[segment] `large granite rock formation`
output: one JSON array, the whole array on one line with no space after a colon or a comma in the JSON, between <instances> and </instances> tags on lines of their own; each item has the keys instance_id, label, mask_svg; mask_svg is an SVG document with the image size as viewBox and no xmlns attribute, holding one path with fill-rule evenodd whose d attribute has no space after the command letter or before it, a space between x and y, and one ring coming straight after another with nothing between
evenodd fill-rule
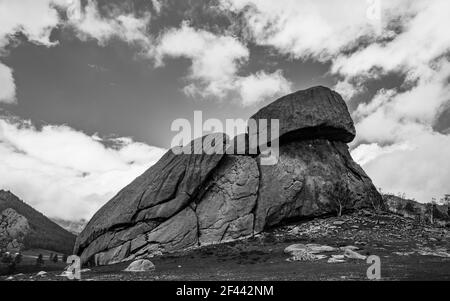
<instances>
[{"instance_id":1,"label":"large granite rock formation","mask_svg":"<svg viewBox=\"0 0 450 301\"><path fill-rule=\"evenodd\" d=\"M336 92L324 87L316 87L288 95L270 104L254 115L255 119L280 119L280 156L276 165L261 165L261 156L245 147L237 154L211 153L211 148L224 150L237 149L236 145L230 145L222 134L207 136L192 142L188 147L194 147L203 141L219 139L209 147L193 154L176 154L180 149L171 149L157 163L122 190L110 201L97 212L77 239L75 253L80 255L83 263L88 261L100 265L141 258L172 251L245 238L292 219L317 216L334 212L337 208L332 194L336 183L343 183L351 192L343 209L354 209L380 203L382 199L366 174L351 158L347 145L355 136L354 126L344 101ZM249 136L245 135L244 140L248 142Z\"/></svg>"}]
</instances>

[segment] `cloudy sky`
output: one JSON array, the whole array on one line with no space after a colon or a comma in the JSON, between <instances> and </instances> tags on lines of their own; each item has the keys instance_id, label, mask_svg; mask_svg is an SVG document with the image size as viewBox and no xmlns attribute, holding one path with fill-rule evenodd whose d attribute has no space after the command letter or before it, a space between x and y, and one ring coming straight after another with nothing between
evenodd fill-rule
<instances>
[{"instance_id":1,"label":"cloudy sky","mask_svg":"<svg viewBox=\"0 0 450 301\"><path fill-rule=\"evenodd\" d=\"M315 0L229 0L199 1L154 0L112 1L90 0L0 0L0 188L10 190L48 216L69 219L88 218L121 188L154 163L170 145L174 133L169 129L173 120L179 118L193 119L193 110L202 110L204 118L247 118L276 97L315 85L326 85L340 92L346 100L356 124L358 138L350 145L354 157L384 192L403 193L424 203L450 192L450 34L450 1L446 0Z\"/></svg>"}]
</instances>

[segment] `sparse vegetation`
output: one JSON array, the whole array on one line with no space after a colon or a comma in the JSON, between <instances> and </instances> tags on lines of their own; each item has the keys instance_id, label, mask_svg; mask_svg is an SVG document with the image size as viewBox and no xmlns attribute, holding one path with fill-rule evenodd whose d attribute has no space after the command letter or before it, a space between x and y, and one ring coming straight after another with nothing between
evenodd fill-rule
<instances>
[{"instance_id":1,"label":"sparse vegetation","mask_svg":"<svg viewBox=\"0 0 450 301\"><path fill-rule=\"evenodd\" d=\"M395 195L391 194L387 194L383 196L383 197L387 206L387 210L396 214L405 216L411 218L415 219L416 223L421 224L427 224L439 226L444 227L450 223L450 210L448 206L442 204L442 200L438 202L434 197L429 203L420 203L412 199L403 199ZM398 195L404 195L403 193Z\"/></svg>"},{"instance_id":2,"label":"sparse vegetation","mask_svg":"<svg viewBox=\"0 0 450 301\"><path fill-rule=\"evenodd\" d=\"M330 191L329 196L332 201L334 204L336 209L336 213L338 217L342 216L342 213L345 208L350 205L353 198L353 192L349 189L348 184L344 181L338 181L336 182L335 182L331 190Z\"/></svg>"},{"instance_id":3,"label":"sparse vegetation","mask_svg":"<svg viewBox=\"0 0 450 301\"><path fill-rule=\"evenodd\" d=\"M430 224L434 225L434 213L436 205L436 202L434 198L433 198L431 202L426 204L427 212L427 216L428 214Z\"/></svg>"},{"instance_id":4,"label":"sparse vegetation","mask_svg":"<svg viewBox=\"0 0 450 301\"><path fill-rule=\"evenodd\" d=\"M15 256L15 260L14 258L16 264L20 264L22 261L22 255L23 254L19 253Z\"/></svg>"},{"instance_id":5,"label":"sparse vegetation","mask_svg":"<svg viewBox=\"0 0 450 301\"><path fill-rule=\"evenodd\" d=\"M9 252L5 252L2 256L1 262L7 264L11 263L13 260L12 256Z\"/></svg>"},{"instance_id":6,"label":"sparse vegetation","mask_svg":"<svg viewBox=\"0 0 450 301\"><path fill-rule=\"evenodd\" d=\"M43 256L42 254L39 254L36 260L36 266L42 266L44 265L44 261Z\"/></svg>"},{"instance_id":7,"label":"sparse vegetation","mask_svg":"<svg viewBox=\"0 0 450 301\"><path fill-rule=\"evenodd\" d=\"M408 202L405 206L405 210L411 213L414 213L415 211L413 204L410 202ZM401 207L401 204L399 204L399 207Z\"/></svg>"}]
</instances>

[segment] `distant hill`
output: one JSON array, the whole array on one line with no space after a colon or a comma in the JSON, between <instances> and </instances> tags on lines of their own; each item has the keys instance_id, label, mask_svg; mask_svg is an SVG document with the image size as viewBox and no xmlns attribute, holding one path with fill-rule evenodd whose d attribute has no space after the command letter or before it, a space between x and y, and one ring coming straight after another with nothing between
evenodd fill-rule
<instances>
[{"instance_id":1,"label":"distant hill","mask_svg":"<svg viewBox=\"0 0 450 301\"><path fill-rule=\"evenodd\" d=\"M449 205L440 205L424 204L417 202L413 200L405 199L394 195L390 195L386 194L383 197L386 208L389 212L420 221L428 223L433 219L433 223L442 226L450 226L450 212Z\"/></svg>"},{"instance_id":2,"label":"distant hill","mask_svg":"<svg viewBox=\"0 0 450 301\"><path fill-rule=\"evenodd\" d=\"M76 235L77 235L82 232L88 221L87 221L83 219L77 221L73 221L61 219L59 218L52 218L50 219L66 230Z\"/></svg>"},{"instance_id":3,"label":"distant hill","mask_svg":"<svg viewBox=\"0 0 450 301\"><path fill-rule=\"evenodd\" d=\"M29 227L30 229L26 235L23 242L26 249L44 249L67 254L72 254L73 249L76 237L75 235L67 231L33 208L21 200L11 192L3 190L0 190L0 213L6 209L11 208L28 220Z\"/></svg>"}]
</instances>

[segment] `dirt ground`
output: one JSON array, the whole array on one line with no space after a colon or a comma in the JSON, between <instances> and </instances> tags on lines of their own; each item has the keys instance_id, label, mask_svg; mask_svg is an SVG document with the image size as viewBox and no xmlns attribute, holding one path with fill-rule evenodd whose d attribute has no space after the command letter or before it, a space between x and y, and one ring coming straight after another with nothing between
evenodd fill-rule
<instances>
[{"instance_id":1,"label":"dirt ground","mask_svg":"<svg viewBox=\"0 0 450 301\"><path fill-rule=\"evenodd\" d=\"M292 244L306 244L313 243L337 248L351 245L359 248L355 251L362 255L378 255L381 260L381 280L450 280L450 229L435 228L418 224L411 220L389 214L377 214L368 210L337 217L318 218L313 220L299 222L277 228L251 238L219 245L212 245L193 250L173 253L149 259L154 263L156 270L150 272L136 273L123 272L130 262L94 268L82 272L82 281L104 280L180 280L184 281L203 280L367 280L366 272L371 264L361 259L347 259L340 263L328 263L328 259L333 255L343 255L343 251L338 250L320 253L327 258L313 261L288 261L290 255L285 253L283 249ZM0 280L67 280L66 276L61 276L63 265L43 267L38 270L23 272L19 266L16 274L0 276ZM45 275L37 276L39 270L48 271Z\"/></svg>"}]
</instances>

